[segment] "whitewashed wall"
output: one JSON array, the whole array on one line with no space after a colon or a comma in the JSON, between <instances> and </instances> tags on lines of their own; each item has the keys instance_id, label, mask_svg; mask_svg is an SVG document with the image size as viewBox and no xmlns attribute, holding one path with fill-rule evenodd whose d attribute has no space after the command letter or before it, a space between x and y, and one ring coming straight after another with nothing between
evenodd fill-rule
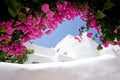
<instances>
[{"instance_id":1,"label":"whitewashed wall","mask_svg":"<svg viewBox=\"0 0 120 80\"><path fill-rule=\"evenodd\" d=\"M35 44L30 44L29 42L25 44L26 47L32 49L34 49L35 53L27 56L29 57L29 58L27 62L25 62L26 64L29 63L29 64L34 63L40 63L55 62L60 62L58 61L62 62L75 60L80 59L87 58L96 57L100 55L100 51L99 51L95 48L97 48L97 43L95 42L91 39L87 37L86 38L86 34L85 32L81 38L80 37L81 41L80 43L79 41L74 39L74 36L70 35L68 35L62 40L57 44L55 48L48 48L40 46L34 45ZM119 54L120 52L120 48L117 44L116 46L109 46L118 52ZM78 35L77 37L79 37Z\"/></svg>"},{"instance_id":2,"label":"whitewashed wall","mask_svg":"<svg viewBox=\"0 0 120 80\"><path fill-rule=\"evenodd\" d=\"M56 50L58 54L65 55L70 56L68 57L73 57L75 59L80 59L84 58L95 57L99 55L99 53L97 49L96 50L97 46L97 43L96 43L90 39L86 37L86 33L84 34L83 35L81 40L83 41L79 42L73 38L75 37L71 35L69 35L66 37L56 45L55 50Z\"/></svg>"},{"instance_id":3,"label":"whitewashed wall","mask_svg":"<svg viewBox=\"0 0 120 80\"><path fill-rule=\"evenodd\" d=\"M96 56L98 57L93 57L85 59L83 59L67 62L54 62L50 63L32 64L18 64L4 63L0 63L0 80L120 80L120 57L118 56L114 56L119 53L117 53L113 51L111 49L107 49L102 51L102 53L104 53L104 55ZM112 51L110 52L109 52L110 50ZM116 54L114 55L112 54Z\"/></svg>"},{"instance_id":4,"label":"whitewashed wall","mask_svg":"<svg viewBox=\"0 0 120 80\"><path fill-rule=\"evenodd\" d=\"M31 54L29 55L28 56L28 61L27 61L23 64L31 64L42 63L46 63L53 62L53 59L52 61L51 57L38 54Z\"/></svg>"},{"instance_id":5,"label":"whitewashed wall","mask_svg":"<svg viewBox=\"0 0 120 80\"><path fill-rule=\"evenodd\" d=\"M25 64L31 64L40 63L44 63L53 62L52 57L56 55L56 53L54 49L52 48L48 48L40 46L35 45L28 42L24 45L29 49L33 49L34 50L34 54L32 54L28 55L28 61L25 62Z\"/></svg>"}]
</instances>

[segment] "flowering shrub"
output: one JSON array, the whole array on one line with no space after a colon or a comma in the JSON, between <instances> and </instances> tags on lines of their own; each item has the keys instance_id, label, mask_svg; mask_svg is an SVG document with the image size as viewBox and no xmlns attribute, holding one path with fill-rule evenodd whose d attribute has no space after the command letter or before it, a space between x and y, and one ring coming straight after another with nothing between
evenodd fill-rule
<instances>
[{"instance_id":1,"label":"flowering shrub","mask_svg":"<svg viewBox=\"0 0 120 80\"><path fill-rule=\"evenodd\" d=\"M114 19L113 18L113 22L116 22L116 24L109 22L110 17L103 13L111 8L116 4L111 1L113 0L104 1L100 0L96 1L86 1L88 0L81 1L77 0L73 1L67 1L61 0L59 1L53 0L53 2L48 1L30 0L32 1L26 0L14 0L10 1L8 0L4 0L3 3L6 3L8 11L5 12L9 15L6 15L7 17L0 16L1 20L0 25L0 54L5 54L4 58L5 57L14 56L14 57L18 57L28 53L28 50L24 45L27 41L38 38L40 38L45 34L49 34L58 27L58 24L63 23L61 22L65 19L70 20L74 20L75 17L80 16L81 19L87 23L87 25L86 30L89 31L90 27L98 32L94 37L97 38L101 38L99 39L103 42L103 46L107 47L110 44L120 44L119 29L119 17L116 21L116 16L114 21ZM86 35L90 38L92 38L93 33L89 33ZM101 7L97 5L101 5L98 3L102 3L104 5ZM102 48L101 47L99 44L98 49ZM114 34L113 36L109 36L112 34ZM4 6L6 5L0 4ZM102 34L102 35L99 34L103 33Z\"/></svg>"}]
</instances>

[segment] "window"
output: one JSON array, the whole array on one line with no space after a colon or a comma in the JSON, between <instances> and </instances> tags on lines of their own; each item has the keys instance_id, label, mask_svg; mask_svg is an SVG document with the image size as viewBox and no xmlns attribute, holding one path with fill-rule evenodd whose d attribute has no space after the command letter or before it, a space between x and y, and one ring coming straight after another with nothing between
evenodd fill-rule
<instances>
[{"instance_id":1,"label":"window","mask_svg":"<svg viewBox=\"0 0 120 80\"><path fill-rule=\"evenodd\" d=\"M60 48L58 48L57 51L58 53L60 50Z\"/></svg>"},{"instance_id":2,"label":"window","mask_svg":"<svg viewBox=\"0 0 120 80\"><path fill-rule=\"evenodd\" d=\"M67 55L67 52L62 53L65 55Z\"/></svg>"},{"instance_id":3,"label":"window","mask_svg":"<svg viewBox=\"0 0 120 80\"><path fill-rule=\"evenodd\" d=\"M36 64L41 62L37 62L33 61L32 64Z\"/></svg>"},{"instance_id":4,"label":"window","mask_svg":"<svg viewBox=\"0 0 120 80\"><path fill-rule=\"evenodd\" d=\"M119 48L117 51L119 52Z\"/></svg>"}]
</instances>

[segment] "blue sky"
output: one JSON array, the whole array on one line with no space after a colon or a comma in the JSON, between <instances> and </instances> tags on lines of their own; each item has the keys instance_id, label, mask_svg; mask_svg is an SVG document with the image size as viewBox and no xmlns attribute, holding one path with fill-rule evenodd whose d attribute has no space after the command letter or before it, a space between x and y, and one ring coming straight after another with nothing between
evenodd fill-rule
<instances>
[{"instance_id":1,"label":"blue sky","mask_svg":"<svg viewBox=\"0 0 120 80\"><path fill-rule=\"evenodd\" d=\"M71 21L66 20L61 24L59 24L58 28L55 30L49 35L43 35L42 38L39 38L31 41L33 41L33 44L46 47L51 48L51 47L55 47L57 44L59 42L65 37L69 34L73 34L71 35L75 36L79 35L79 28L82 26L86 26L86 23L81 20L80 17L77 17L73 20L69 20ZM97 33L97 31L92 29L90 29L89 32L96 33ZM100 44L102 43L97 37L96 42Z\"/></svg>"},{"instance_id":2,"label":"blue sky","mask_svg":"<svg viewBox=\"0 0 120 80\"><path fill-rule=\"evenodd\" d=\"M82 21L79 17L77 17L73 20L68 21L66 20L61 24L59 24L59 27L49 35L45 35L41 38L33 40L33 44L40 45L40 46L49 47L50 48L51 47L55 47L57 43L61 40L66 36L69 34L73 34L71 35L75 36L79 34L79 31L78 31L81 26L85 26L86 24L86 23Z\"/></svg>"}]
</instances>

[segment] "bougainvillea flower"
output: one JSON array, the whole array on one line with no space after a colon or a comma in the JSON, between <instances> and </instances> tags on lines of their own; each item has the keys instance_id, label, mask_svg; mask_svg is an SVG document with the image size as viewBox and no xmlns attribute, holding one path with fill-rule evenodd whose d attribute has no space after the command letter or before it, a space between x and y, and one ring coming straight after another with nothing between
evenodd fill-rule
<instances>
[{"instance_id":1,"label":"bougainvillea flower","mask_svg":"<svg viewBox=\"0 0 120 80\"><path fill-rule=\"evenodd\" d=\"M25 9L27 12L31 9L29 7L25 7Z\"/></svg>"},{"instance_id":2,"label":"bougainvillea flower","mask_svg":"<svg viewBox=\"0 0 120 80\"><path fill-rule=\"evenodd\" d=\"M74 39L77 40L79 41L77 42L81 42L80 37L75 36Z\"/></svg>"},{"instance_id":3,"label":"bougainvillea flower","mask_svg":"<svg viewBox=\"0 0 120 80\"><path fill-rule=\"evenodd\" d=\"M118 30L116 29L115 28L114 33L118 33Z\"/></svg>"},{"instance_id":4,"label":"bougainvillea flower","mask_svg":"<svg viewBox=\"0 0 120 80\"><path fill-rule=\"evenodd\" d=\"M45 13L47 13L49 10L49 4L43 4L41 7L42 11Z\"/></svg>"},{"instance_id":5,"label":"bougainvillea flower","mask_svg":"<svg viewBox=\"0 0 120 80\"><path fill-rule=\"evenodd\" d=\"M93 33L87 33L87 37L90 38L91 38Z\"/></svg>"},{"instance_id":6,"label":"bougainvillea flower","mask_svg":"<svg viewBox=\"0 0 120 80\"><path fill-rule=\"evenodd\" d=\"M44 33L48 35L51 34L52 30L48 30Z\"/></svg>"}]
</instances>

